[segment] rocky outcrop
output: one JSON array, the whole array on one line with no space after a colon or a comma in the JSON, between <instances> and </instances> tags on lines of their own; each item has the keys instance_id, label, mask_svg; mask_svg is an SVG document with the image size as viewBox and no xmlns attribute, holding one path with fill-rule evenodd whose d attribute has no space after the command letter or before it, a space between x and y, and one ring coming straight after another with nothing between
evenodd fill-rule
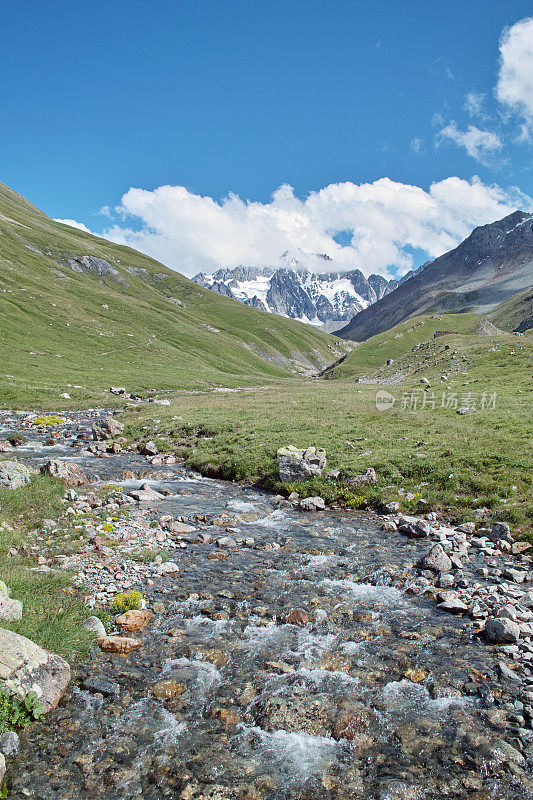
<instances>
[{"instance_id":1,"label":"rocky outcrop","mask_svg":"<svg viewBox=\"0 0 533 800\"><path fill-rule=\"evenodd\" d=\"M88 484L88 479L83 470L79 465L74 462L64 461L57 459L52 459L41 467L41 472L57 478L65 482L68 486L75 487L83 486Z\"/></svg>"},{"instance_id":2,"label":"rocky outcrop","mask_svg":"<svg viewBox=\"0 0 533 800\"><path fill-rule=\"evenodd\" d=\"M32 472L27 466L14 461L2 461L0 464L0 487L11 489L17 489L31 482Z\"/></svg>"},{"instance_id":3,"label":"rocky outcrop","mask_svg":"<svg viewBox=\"0 0 533 800\"><path fill-rule=\"evenodd\" d=\"M320 477L326 465L326 454L325 450L312 447L305 449L300 449L291 445L287 447L280 448L277 452L280 479L284 482L302 481L312 477Z\"/></svg>"},{"instance_id":4,"label":"rocky outcrop","mask_svg":"<svg viewBox=\"0 0 533 800\"><path fill-rule=\"evenodd\" d=\"M40 701L48 710L56 706L66 689L70 680L70 668L67 662L59 656L43 649L28 639L11 631L0 628L0 680L7 690L15 694L22 699L31 691L35 692Z\"/></svg>"}]
</instances>

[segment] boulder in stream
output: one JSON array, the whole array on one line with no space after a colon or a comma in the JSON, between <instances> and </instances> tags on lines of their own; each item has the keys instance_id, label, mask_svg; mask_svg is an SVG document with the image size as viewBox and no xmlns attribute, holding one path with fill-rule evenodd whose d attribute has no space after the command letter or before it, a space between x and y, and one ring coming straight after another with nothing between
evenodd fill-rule
<instances>
[{"instance_id":1,"label":"boulder in stream","mask_svg":"<svg viewBox=\"0 0 533 800\"><path fill-rule=\"evenodd\" d=\"M0 629L0 679L8 690L12 692L22 699L32 690L36 693L40 701L48 710L55 707L64 693L70 680L70 668L67 662L59 656L45 650L27 638L8 630Z\"/></svg>"},{"instance_id":2,"label":"boulder in stream","mask_svg":"<svg viewBox=\"0 0 533 800\"><path fill-rule=\"evenodd\" d=\"M52 459L41 467L41 473L51 475L63 481L69 486L76 487L83 486L88 484L88 479L82 468L76 462L65 461L57 459Z\"/></svg>"}]
</instances>

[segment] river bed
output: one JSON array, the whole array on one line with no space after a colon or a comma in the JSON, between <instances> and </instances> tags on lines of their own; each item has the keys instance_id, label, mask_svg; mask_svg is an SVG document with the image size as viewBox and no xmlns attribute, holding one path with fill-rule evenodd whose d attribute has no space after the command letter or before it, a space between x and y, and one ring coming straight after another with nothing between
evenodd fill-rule
<instances>
[{"instance_id":1,"label":"river bed","mask_svg":"<svg viewBox=\"0 0 533 800\"><path fill-rule=\"evenodd\" d=\"M0 419L0 439L20 431L30 440L12 453L36 467L50 458L67 458L80 464L95 485L114 481L127 492L147 479L153 488L169 492L168 497L129 511L155 521L164 514L189 519L197 531L168 551L180 572L147 581L141 570L134 588L142 592L154 613L149 627L141 633L143 648L128 655L104 655L96 647L89 662L75 667L72 685L59 707L22 735L20 754L9 763L10 798L40 800L92 800L103 795L110 800L156 800L175 797L184 800L351 800L434 800L445 798L525 800L532 797L522 768L494 757L494 747L513 738L498 719L498 706L509 697L496 680L496 655L477 638L466 620L441 612L430 598L416 595L412 567L428 545L380 530L380 519L371 513L341 512L304 513L259 490L200 477L179 466L152 465L135 452L97 458L71 445L79 434L88 431L101 412L70 413L61 444L45 446L48 434L24 425L25 416L5 413ZM167 700L156 699L149 690L160 681L173 681L181 688ZM85 690L87 677L99 677L119 687L112 693ZM214 539L223 535L236 538L237 547L218 548ZM297 625L287 619L298 608L306 613ZM198 542L198 533L213 534L211 542ZM124 470L130 470L137 478L123 481ZM212 520L227 514L226 526Z\"/></svg>"}]
</instances>

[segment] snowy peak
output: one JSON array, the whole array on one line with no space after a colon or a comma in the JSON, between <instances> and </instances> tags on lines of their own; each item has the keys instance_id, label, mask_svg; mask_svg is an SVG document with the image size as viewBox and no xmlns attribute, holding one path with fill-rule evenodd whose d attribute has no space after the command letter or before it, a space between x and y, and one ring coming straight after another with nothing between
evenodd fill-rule
<instances>
[{"instance_id":1,"label":"snowy peak","mask_svg":"<svg viewBox=\"0 0 533 800\"><path fill-rule=\"evenodd\" d=\"M332 261L327 255L320 254L310 257L298 251L291 253L287 250L280 258L281 266L277 268L265 266L238 266L234 268L222 268L210 275L201 272L193 278L196 283L224 295L257 308L319 326L326 325L329 330L335 330L335 322L340 328L357 313L383 297L397 285L395 281L388 281L380 275L372 275L367 279L359 269L346 272L317 272L310 268L310 264L325 267Z\"/></svg>"}]
</instances>

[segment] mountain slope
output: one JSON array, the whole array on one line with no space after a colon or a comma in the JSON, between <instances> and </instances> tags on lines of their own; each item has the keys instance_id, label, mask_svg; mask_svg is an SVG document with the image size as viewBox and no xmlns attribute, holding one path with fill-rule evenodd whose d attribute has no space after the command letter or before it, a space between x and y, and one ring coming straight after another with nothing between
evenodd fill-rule
<instances>
[{"instance_id":1,"label":"mountain slope","mask_svg":"<svg viewBox=\"0 0 533 800\"><path fill-rule=\"evenodd\" d=\"M281 267L253 267L241 266L231 269L221 269L211 275L199 273L192 280L223 295L263 310L309 323L318 326L324 325L328 330L335 330L361 310L380 299L397 285L396 281L388 281L380 275L370 275L368 279L357 269L346 272L314 272L305 266L305 258L302 253L297 257L285 252L280 258ZM319 257L313 256L315 263Z\"/></svg>"},{"instance_id":2,"label":"mountain slope","mask_svg":"<svg viewBox=\"0 0 533 800\"><path fill-rule=\"evenodd\" d=\"M332 337L300 323L266 314L205 290L145 255L53 221L11 189L0 184L0 402L4 405L38 403L44 405L60 405L59 393L68 392L76 405L101 396L110 385L126 385L131 391L251 384L322 368L341 354L345 345Z\"/></svg>"},{"instance_id":3,"label":"mountain slope","mask_svg":"<svg viewBox=\"0 0 533 800\"><path fill-rule=\"evenodd\" d=\"M517 211L501 220L475 229L469 237L456 248L436 259L373 305L357 314L348 325L337 332L343 338L361 341L389 329L408 318L432 311L456 312L470 310L485 314L514 294L533 285L533 215Z\"/></svg>"}]
</instances>

